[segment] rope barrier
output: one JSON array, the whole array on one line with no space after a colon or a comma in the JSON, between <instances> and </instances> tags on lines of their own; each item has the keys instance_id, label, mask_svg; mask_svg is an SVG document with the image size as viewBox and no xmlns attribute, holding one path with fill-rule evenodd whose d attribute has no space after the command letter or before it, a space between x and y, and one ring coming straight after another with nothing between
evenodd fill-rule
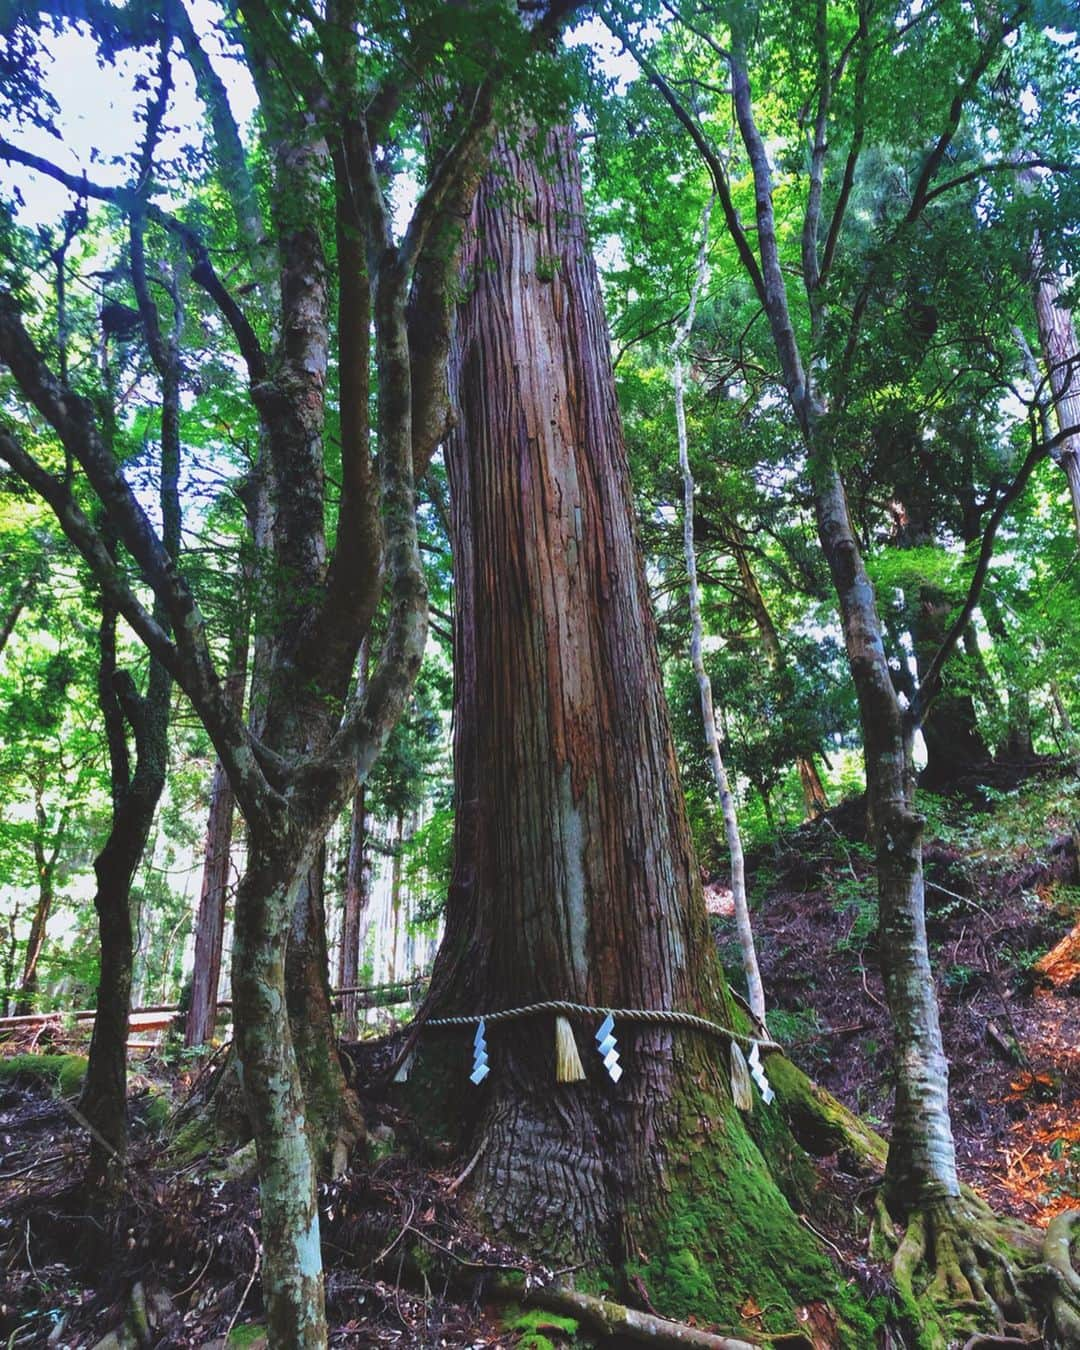
<instances>
[{"instance_id":1,"label":"rope barrier","mask_svg":"<svg viewBox=\"0 0 1080 1350\"><path fill-rule=\"evenodd\" d=\"M585 1005L564 1001L551 1000L488 1013L426 1019L424 1027L478 1026L482 1021L488 1025L548 1013L559 1016L604 1017L610 1014L615 1020L653 1025L669 1025L685 1027L711 1035L752 1046L756 1044L763 1051L783 1052L783 1047L774 1040L741 1033L697 1015L673 1010L623 1009Z\"/></svg>"}]
</instances>

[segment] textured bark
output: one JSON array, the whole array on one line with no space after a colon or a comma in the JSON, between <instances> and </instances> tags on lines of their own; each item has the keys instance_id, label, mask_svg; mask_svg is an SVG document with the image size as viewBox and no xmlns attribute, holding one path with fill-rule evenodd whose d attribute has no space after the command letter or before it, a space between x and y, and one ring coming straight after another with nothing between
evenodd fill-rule
<instances>
[{"instance_id":1,"label":"textured bark","mask_svg":"<svg viewBox=\"0 0 1080 1350\"><path fill-rule=\"evenodd\" d=\"M349 1088L338 1049L330 997L324 895L326 848L322 843L308 873L298 888L286 956L286 991L293 1038L306 1105L307 1128L319 1169L334 1177L340 1175L346 1167L350 1151L364 1136L364 1123L354 1091Z\"/></svg>"},{"instance_id":2,"label":"textured bark","mask_svg":"<svg viewBox=\"0 0 1080 1350\"><path fill-rule=\"evenodd\" d=\"M214 1036L231 857L231 848L235 798L224 766L217 760L212 779L204 854L203 875L195 928L194 961L190 1004L185 1025L185 1044L190 1047L205 1044ZM249 638L249 612L244 604L230 646L228 674L226 678L226 696L238 714L242 712L246 681ZM250 575L244 579L250 585Z\"/></svg>"},{"instance_id":3,"label":"textured bark","mask_svg":"<svg viewBox=\"0 0 1080 1350\"><path fill-rule=\"evenodd\" d=\"M237 896L232 977L235 1033L259 1162L261 1218L264 1257L262 1285L272 1346L314 1350L327 1344L315 1164L306 1126L306 1107L285 997L285 947L290 917L296 913L298 890L316 860L284 819L269 837L257 829L249 830L249 858Z\"/></svg>"},{"instance_id":4,"label":"textured bark","mask_svg":"<svg viewBox=\"0 0 1080 1350\"><path fill-rule=\"evenodd\" d=\"M632 505L597 277L584 237L580 178L572 132L553 132L537 162L526 145L496 147L497 172L484 182L469 226L464 264L473 289L459 310L454 363L460 415L448 447L455 568L455 857L447 911L447 935L436 963L428 1011L476 1013L554 997L605 1006L692 1009L728 1023L734 1012L713 954L672 746L645 581L633 531ZM588 1026L577 1027L586 1081L557 1085L552 1021L533 1019L490 1029L491 1074L462 1118L481 1143L472 1181L478 1206L492 1226L554 1259L603 1261L619 1272L649 1260L645 1278L665 1312L734 1313L737 1301L775 1278L779 1303L815 1260L731 1103L725 1049L717 1066L709 1044L671 1028L615 1025L626 1074L616 1086L607 1079ZM706 1272L688 1307L671 1262L685 1258ZM464 1081L469 1052L424 1038L425 1057L461 1056Z\"/></svg>"}]
</instances>

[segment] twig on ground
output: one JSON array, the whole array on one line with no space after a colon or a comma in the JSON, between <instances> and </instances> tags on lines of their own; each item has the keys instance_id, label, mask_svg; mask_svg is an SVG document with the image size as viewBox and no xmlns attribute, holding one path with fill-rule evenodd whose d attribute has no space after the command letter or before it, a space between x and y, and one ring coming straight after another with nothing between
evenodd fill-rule
<instances>
[{"instance_id":1,"label":"twig on ground","mask_svg":"<svg viewBox=\"0 0 1080 1350\"><path fill-rule=\"evenodd\" d=\"M799 1215L800 1220L804 1225L810 1231L821 1241L830 1247L836 1254L839 1259L843 1262L845 1258L843 1253L838 1246L813 1225L810 1222L805 1215Z\"/></svg>"},{"instance_id":2,"label":"twig on ground","mask_svg":"<svg viewBox=\"0 0 1080 1350\"><path fill-rule=\"evenodd\" d=\"M262 1248L258 1238L253 1229L245 1223L244 1227L252 1239L255 1255L254 1263L242 1296L230 1320L223 1339L227 1343L239 1315L245 1303L260 1269L261 1263Z\"/></svg>"},{"instance_id":3,"label":"twig on ground","mask_svg":"<svg viewBox=\"0 0 1080 1350\"><path fill-rule=\"evenodd\" d=\"M490 1130L482 1138L475 1153L462 1172L449 1186L447 1190L447 1196L453 1196L471 1174L477 1165L489 1140Z\"/></svg>"},{"instance_id":4,"label":"twig on ground","mask_svg":"<svg viewBox=\"0 0 1080 1350\"><path fill-rule=\"evenodd\" d=\"M214 1255L214 1250L212 1246L205 1262L199 1272L194 1281L174 1296L177 1300L186 1296L192 1292L199 1284L209 1267Z\"/></svg>"},{"instance_id":5,"label":"twig on ground","mask_svg":"<svg viewBox=\"0 0 1080 1350\"><path fill-rule=\"evenodd\" d=\"M866 969L862 959L861 952L858 956L859 967L863 989L867 996L881 1009L891 1016L888 1008L884 1001L871 991L868 986Z\"/></svg>"}]
</instances>

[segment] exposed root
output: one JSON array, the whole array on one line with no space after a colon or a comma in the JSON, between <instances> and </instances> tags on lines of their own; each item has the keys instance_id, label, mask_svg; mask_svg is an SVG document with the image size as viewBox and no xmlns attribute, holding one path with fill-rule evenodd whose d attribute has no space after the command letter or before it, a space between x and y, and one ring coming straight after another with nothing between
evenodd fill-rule
<instances>
[{"instance_id":1,"label":"exposed root","mask_svg":"<svg viewBox=\"0 0 1080 1350\"><path fill-rule=\"evenodd\" d=\"M713 1333L588 1294L547 1285L524 1285L514 1282L497 1282L487 1288L488 1294L501 1299L533 1305L577 1319L599 1337L640 1342L674 1350L678 1347L692 1347L696 1350L759 1350L755 1343ZM774 1345L809 1347L809 1342L800 1333L771 1339Z\"/></svg>"},{"instance_id":2,"label":"exposed root","mask_svg":"<svg viewBox=\"0 0 1080 1350\"><path fill-rule=\"evenodd\" d=\"M1031 1231L997 1217L981 1200L967 1192L958 1199L937 1199L912 1212L900 1237L879 1195L876 1202L874 1241L879 1250L892 1250L891 1267L904 1319L918 1332L918 1345L942 1346L960 1333L970 1332L975 1345L1022 1343L1037 1339L1038 1302L1031 1293L1030 1276L1033 1241Z\"/></svg>"},{"instance_id":3,"label":"exposed root","mask_svg":"<svg viewBox=\"0 0 1080 1350\"><path fill-rule=\"evenodd\" d=\"M1073 1263L1070 1252L1074 1227L1080 1226L1080 1210L1058 1215L1051 1221L1044 1238L1042 1248L1044 1270L1050 1275L1050 1313L1045 1333L1047 1346L1056 1347L1060 1350L1073 1350L1080 1345L1080 1275Z\"/></svg>"},{"instance_id":4,"label":"exposed root","mask_svg":"<svg viewBox=\"0 0 1080 1350\"><path fill-rule=\"evenodd\" d=\"M869 1126L828 1092L812 1081L792 1061L781 1055L770 1056L768 1071L771 1084L776 1092L778 1105L795 1139L812 1156L821 1157L837 1153L850 1171L863 1175L874 1175L884 1172L888 1146Z\"/></svg>"}]
</instances>

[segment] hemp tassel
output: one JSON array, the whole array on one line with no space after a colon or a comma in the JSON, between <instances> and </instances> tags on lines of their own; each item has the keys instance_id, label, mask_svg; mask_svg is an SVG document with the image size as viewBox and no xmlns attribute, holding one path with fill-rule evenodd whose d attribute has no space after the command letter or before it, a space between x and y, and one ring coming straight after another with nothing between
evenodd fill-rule
<instances>
[{"instance_id":1,"label":"hemp tassel","mask_svg":"<svg viewBox=\"0 0 1080 1350\"><path fill-rule=\"evenodd\" d=\"M570 1023L564 1016L557 1016L555 1021L556 1041L556 1081L563 1083L581 1081L585 1079L585 1074Z\"/></svg>"},{"instance_id":2,"label":"hemp tassel","mask_svg":"<svg viewBox=\"0 0 1080 1350\"><path fill-rule=\"evenodd\" d=\"M735 1105L743 1112L750 1112L753 1107L750 1072L745 1056L738 1045L732 1040L730 1047L731 1081L732 1093Z\"/></svg>"}]
</instances>

